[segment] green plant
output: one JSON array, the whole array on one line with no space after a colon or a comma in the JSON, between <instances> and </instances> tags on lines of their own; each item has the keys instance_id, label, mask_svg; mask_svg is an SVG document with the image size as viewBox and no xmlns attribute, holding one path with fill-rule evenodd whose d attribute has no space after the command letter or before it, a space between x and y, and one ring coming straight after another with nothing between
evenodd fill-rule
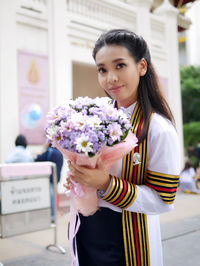
<instances>
[{"instance_id":1,"label":"green plant","mask_svg":"<svg viewBox=\"0 0 200 266\"><path fill-rule=\"evenodd\" d=\"M186 123L196 121L200 121L200 67L192 66L185 66L187 67L182 67L180 68L181 80L182 102L183 118L183 122Z\"/></svg>"},{"instance_id":2,"label":"green plant","mask_svg":"<svg viewBox=\"0 0 200 266\"><path fill-rule=\"evenodd\" d=\"M183 125L184 137L184 146L187 147L190 143L194 146L196 146L197 143L200 138L200 122L189 122L191 123L187 123Z\"/></svg>"}]
</instances>

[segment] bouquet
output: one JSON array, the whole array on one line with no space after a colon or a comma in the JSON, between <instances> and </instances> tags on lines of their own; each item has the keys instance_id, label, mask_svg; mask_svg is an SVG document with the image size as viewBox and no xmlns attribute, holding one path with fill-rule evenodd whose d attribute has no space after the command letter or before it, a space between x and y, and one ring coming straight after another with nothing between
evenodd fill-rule
<instances>
[{"instance_id":1,"label":"bouquet","mask_svg":"<svg viewBox=\"0 0 200 266\"><path fill-rule=\"evenodd\" d=\"M56 107L47 114L47 121L46 134L48 142L61 151L65 159L69 159L77 164L93 168L96 166L97 159L100 157L107 168L115 162L124 156L134 148L137 144L137 139L131 131L131 125L129 121L130 118L124 113L123 108L117 109L112 105L109 98L105 97L92 99L87 97L80 97L73 101L71 99L68 104ZM77 183L73 183L74 185L70 192L71 200L70 212L74 212L70 219L72 218L75 225L74 214L79 212L86 216L91 215L98 209L98 199L96 190L92 188L86 188Z\"/></svg>"}]
</instances>

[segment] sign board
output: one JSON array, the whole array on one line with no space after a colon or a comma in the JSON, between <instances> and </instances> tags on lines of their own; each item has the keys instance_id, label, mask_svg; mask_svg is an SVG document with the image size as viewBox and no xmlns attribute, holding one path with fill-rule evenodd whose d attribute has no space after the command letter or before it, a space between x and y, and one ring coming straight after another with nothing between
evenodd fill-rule
<instances>
[{"instance_id":1,"label":"sign board","mask_svg":"<svg viewBox=\"0 0 200 266\"><path fill-rule=\"evenodd\" d=\"M40 209L46 208L50 208L50 197L49 178L42 177L44 178L17 180L1 181L1 214L8 214L21 212Z\"/></svg>"}]
</instances>

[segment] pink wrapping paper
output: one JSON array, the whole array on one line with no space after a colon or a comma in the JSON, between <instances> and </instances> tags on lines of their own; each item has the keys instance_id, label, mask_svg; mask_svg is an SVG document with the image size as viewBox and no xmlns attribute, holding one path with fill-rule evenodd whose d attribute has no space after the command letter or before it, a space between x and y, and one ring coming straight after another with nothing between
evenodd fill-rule
<instances>
[{"instance_id":1,"label":"pink wrapping paper","mask_svg":"<svg viewBox=\"0 0 200 266\"><path fill-rule=\"evenodd\" d=\"M80 224L79 213L83 214L84 216L88 216L94 214L98 209L98 200L97 193L96 189L83 186L77 183L73 183L73 187L67 194L70 198L70 221L69 244L72 257L72 265L75 265L76 260L73 249L73 239L78 231ZM122 158L137 146L137 139L135 135L130 131L129 131L128 135L124 141L111 147L106 146L100 149L100 150L94 157L90 158L86 155L80 154L73 152L71 152L59 147L56 147L63 155L65 159L72 161L79 165L94 168L96 167L97 160L100 156L106 168L110 166L118 160ZM77 225L76 222L76 217L78 217Z\"/></svg>"},{"instance_id":2,"label":"pink wrapping paper","mask_svg":"<svg viewBox=\"0 0 200 266\"><path fill-rule=\"evenodd\" d=\"M130 131L128 135L124 141L111 147L106 146L106 147L101 148L99 152L95 156L91 158L86 155L68 151L65 149L57 147L63 155L65 159L72 161L79 165L84 166L91 168L95 168L98 159L100 156L102 160L106 168L107 168L130 152L137 144L137 139L135 135ZM75 198L75 205L78 211L84 215L84 216L88 216L93 214L97 211L98 207L98 200L97 196L96 189L82 186L78 183L74 183L74 187L71 191L71 195L74 200Z\"/></svg>"}]
</instances>

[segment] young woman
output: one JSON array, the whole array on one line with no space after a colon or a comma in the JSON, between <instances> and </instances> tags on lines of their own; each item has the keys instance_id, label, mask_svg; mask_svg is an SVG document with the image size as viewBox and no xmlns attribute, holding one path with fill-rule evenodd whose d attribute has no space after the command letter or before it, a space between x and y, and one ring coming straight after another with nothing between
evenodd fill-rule
<instances>
[{"instance_id":1,"label":"young woman","mask_svg":"<svg viewBox=\"0 0 200 266\"><path fill-rule=\"evenodd\" d=\"M71 177L75 182L98 189L100 209L94 215L87 217L81 216L81 224L76 239L77 252L80 266L163 266L159 218L160 213L172 210L178 183L180 170L179 161L179 145L172 114L161 92L152 64L148 47L144 39L130 31L118 29L107 32L99 37L96 43L93 53L98 72L98 80L101 86L112 99L117 108L124 107L126 113L130 114L134 132L139 140L139 145L129 154L110 167L107 172L100 159L95 169L88 169L69 162L69 167L72 173ZM65 187L71 187L68 178Z\"/></svg>"}]
</instances>

